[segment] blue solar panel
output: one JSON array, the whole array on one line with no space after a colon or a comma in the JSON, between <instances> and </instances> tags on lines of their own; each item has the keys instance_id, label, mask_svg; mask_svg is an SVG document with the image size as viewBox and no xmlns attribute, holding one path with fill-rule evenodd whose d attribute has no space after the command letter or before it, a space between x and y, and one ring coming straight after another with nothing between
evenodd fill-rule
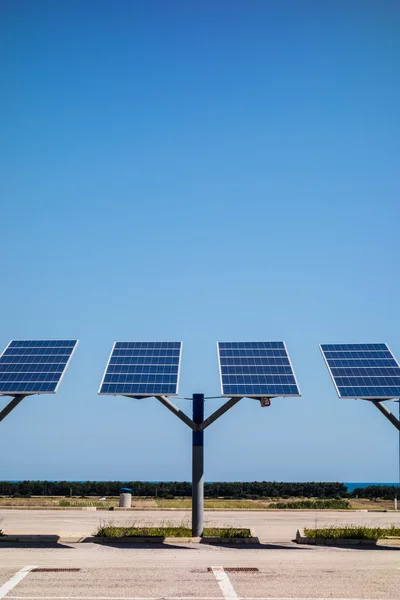
<instances>
[{"instance_id":1,"label":"blue solar panel","mask_svg":"<svg viewBox=\"0 0 400 600\"><path fill-rule=\"evenodd\" d=\"M140 397L167 395L176 395L178 391L178 384L181 358L182 342L116 342L112 350L98 394L125 395Z\"/></svg>"},{"instance_id":2,"label":"blue solar panel","mask_svg":"<svg viewBox=\"0 0 400 600\"><path fill-rule=\"evenodd\" d=\"M36 394L41 393L55 393L59 385L77 344L76 340L42 340L38 341L11 341L0 357L0 395Z\"/></svg>"},{"instance_id":3,"label":"blue solar panel","mask_svg":"<svg viewBox=\"0 0 400 600\"><path fill-rule=\"evenodd\" d=\"M383 400L400 397L400 366L390 350L385 343L378 344L327 344L320 347L338 394L342 398L354 398Z\"/></svg>"},{"instance_id":4,"label":"blue solar panel","mask_svg":"<svg viewBox=\"0 0 400 600\"><path fill-rule=\"evenodd\" d=\"M284 342L218 342L217 345L221 380L222 396L256 397L299 396L300 392Z\"/></svg>"}]
</instances>

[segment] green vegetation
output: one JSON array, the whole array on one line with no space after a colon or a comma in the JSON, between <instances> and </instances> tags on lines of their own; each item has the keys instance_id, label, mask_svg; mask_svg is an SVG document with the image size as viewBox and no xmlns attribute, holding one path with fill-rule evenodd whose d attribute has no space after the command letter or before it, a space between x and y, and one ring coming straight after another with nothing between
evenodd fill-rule
<instances>
[{"instance_id":1,"label":"green vegetation","mask_svg":"<svg viewBox=\"0 0 400 600\"><path fill-rule=\"evenodd\" d=\"M269 502L257 502L250 500L205 500L204 507L210 509L255 509L332 509L336 510L341 509L350 509L349 501L345 500L337 500L333 499L327 500L318 500L303 500L271 503ZM157 500L157 506L161 508L185 508L190 509L192 505L191 499L176 499L172 500Z\"/></svg>"},{"instance_id":2,"label":"green vegetation","mask_svg":"<svg viewBox=\"0 0 400 600\"><path fill-rule=\"evenodd\" d=\"M67 500L61 500L57 503L59 507L91 507L102 508L107 509L113 506L117 506L117 501L112 502L110 501L87 501L71 500L73 501Z\"/></svg>"},{"instance_id":3,"label":"green vegetation","mask_svg":"<svg viewBox=\"0 0 400 600\"><path fill-rule=\"evenodd\" d=\"M355 497L372 499L373 498L380 498L386 500L393 500L394 496L396 495L400 497L400 486L380 486L370 486L363 488L355 488L349 497L355 498Z\"/></svg>"},{"instance_id":4,"label":"green vegetation","mask_svg":"<svg viewBox=\"0 0 400 600\"><path fill-rule=\"evenodd\" d=\"M341 509L349 509L350 505L348 500L341 500L331 499L329 500L307 500L293 501L277 503L272 503L268 505L268 508L273 509L332 509L336 510Z\"/></svg>"},{"instance_id":5,"label":"green vegetation","mask_svg":"<svg viewBox=\"0 0 400 600\"><path fill-rule=\"evenodd\" d=\"M95 535L97 537L112 537L116 538L127 537L191 537L192 533L190 528L184 525L178 526L141 527L129 526L125 526L101 525ZM249 529L228 528L204 528L204 537L218 537L227 539L236 538L247 538L251 537L251 533Z\"/></svg>"},{"instance_id":6,"label":"green vegetation","mask_svg":"<svg viewBox=\"0 0 400 600\"><path fill-rule=\"evenodd\" d=\"M157 499L156 502L157 507L164 508L174 508L191 509L192 505L192 499L183 499L179 498L177 499ZM205 499L204 505L206 509L207 501Z\"/></svg>"},{"instance_id":7,"label":"green vegetation","mask_svg":"<svg viewBox=\"0 0 400 600\"><path fill-rule=\"evenodd\" d=\"M123 482L119 481L109 482L102 481L70 482L29 481L15 482L0 481L0 496L28 497L33 496L118 496L122 487L133 488L135 496L143 496L157 498L172 499L176 497L191 497L191 482L143 482L137 481ZM333 482L303 482L299 483L258 481L253 482L217 482L205 484L205 497L212 499L219 498L228 499L259 500L257 499L298 497L313 498L343 498L348 496L346 487L343 483Z\"/></svg>"},{"instance_id":8,"label":"green vegetation","mask_svg":"<svg viewBox=\"0 0 400 600\"><path fill-rule=\"evenodd\" d=\"M304 529L304 534L306 538L333 539L356 539L375 540L386 537L400 537L400 527L393 526L386 528L379 527L375 528L348 525L350 526L336 527L331 527L316 529L312 529L308 528Z\"/></svg>"},{"instance_id":9,"label":"green vegetation","mask_svg":"<svg viewBox=\"0 0 400 600\"><path fill-rule=\"evenodd\" d=\"M265 502L257 502L250 500L206 500L204 502L204 507L208 509L244 509L267 508L268 504ZM156 503L159 508L170 508L191 509L192 505L191 499L182 499L178 498L173 500L165 499L157 500Z\"/></svg>"}]
</instances>

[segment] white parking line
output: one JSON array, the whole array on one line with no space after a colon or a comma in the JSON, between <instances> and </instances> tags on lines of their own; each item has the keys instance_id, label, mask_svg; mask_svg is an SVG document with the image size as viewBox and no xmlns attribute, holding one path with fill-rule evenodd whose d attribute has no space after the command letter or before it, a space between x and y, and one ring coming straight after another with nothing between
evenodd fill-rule
<instances>
[{"instance_id":1,"label":"white parking line","mask_svg":"<svg viewBox=\"0 0 400 600\"><path fill-rule=\"evenodd\" d=\"M232 585L228 576L223 567L218 566L216 567L210 567L217 581L223 595L224 599L228 600L237 599L238 597Z\"/></svg>"},{"instance_id":2,"label":"white parking line","mask_svg":"<svg viewBox=\"0 0 400 600\"><path fill-rule=\"evenodd\" d=\"M25 578L32 569L36 568L35 564L34 566L25 566L12 577L4 584L0 588L0 599L2 599L19 583Z\"/></svg>"}]
</instances>

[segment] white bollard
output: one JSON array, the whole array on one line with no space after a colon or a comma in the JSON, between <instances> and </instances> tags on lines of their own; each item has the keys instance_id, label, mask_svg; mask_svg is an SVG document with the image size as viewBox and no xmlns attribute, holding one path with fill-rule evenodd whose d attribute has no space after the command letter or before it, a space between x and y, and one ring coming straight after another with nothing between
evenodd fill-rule
<instances>
[{"instance_id":1,"label":"white bollard","mask_svg":"<svg viewBox=\"0 0 400 600\"><path fill-rule=\"evenodd\" d=\"M127 488L123 488L120 492L119 503L119 507L126 508L131 508L132 504L132 491Z\"/></svg>"}]
</instances>

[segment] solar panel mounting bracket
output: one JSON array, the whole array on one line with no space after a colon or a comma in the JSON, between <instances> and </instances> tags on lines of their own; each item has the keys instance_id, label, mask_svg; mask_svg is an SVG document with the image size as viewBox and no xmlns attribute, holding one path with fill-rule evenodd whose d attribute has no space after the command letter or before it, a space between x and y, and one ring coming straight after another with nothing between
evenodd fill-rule
<instances>
[{"instance_id":1,"label":"solar panel mounting bracket","mask_svg":"<svg viewBox=\"0 0 400 600\"><path fill-rule=\"evenodd\" d=\"M6 406L0 413L0 423L26 396L27 395L19 394L14 396L14 397Z\"/></svg>"},{"instance_id":2,"label":"solar panel mounting bracket","mask_svg":"<svg viewBox=\"0 0 400 600\"><path fill-rule=\"evenodd\" d=\"M206 419L200 423L196 423L191 419L187 415L171 402L169 398L165 396L155 396L158 401L194 431L196 432L203 431L242 399L241 397L234 397L226 402Z\"/></svg>"},{"instance_id":3,"label":"solar panel mounting bracket","mask_svg":"<svg viewBox=\"0 0 400 600\"><path fill-rule=\"evenodd\" d=\"M400 420L397 419L394 414L390 412L388 408L380 401L375 400L371 400L371 403L375 405L378 410L393 424L397 429L400 433Z\"/></svg>"},{"instance_id":4,"label":"solar panel mounting bracket","mask_svg":"<svg viewBox=\"0 0 400 600\"><path fill-rule=\"evenodd\" d=\"M182 411L170 401L168 397L164 396L154 396L158 401L169 410L190 428L194 431L199 431L199 425L197 424L191 419Z\"/></svg>"},{"instance_id":5,"label":"solar panel mounting bracket","mask_svg":"<svg viewBox=\"0 0 400 600\"><path fill-rule=\"evenodd\" d=\"M218 409L211 415L200 424L198 430L203 431L210 425L214 422L221 416L240 401L243 397L233 397L226 402Z\"/></svg>"}]
</instances>

